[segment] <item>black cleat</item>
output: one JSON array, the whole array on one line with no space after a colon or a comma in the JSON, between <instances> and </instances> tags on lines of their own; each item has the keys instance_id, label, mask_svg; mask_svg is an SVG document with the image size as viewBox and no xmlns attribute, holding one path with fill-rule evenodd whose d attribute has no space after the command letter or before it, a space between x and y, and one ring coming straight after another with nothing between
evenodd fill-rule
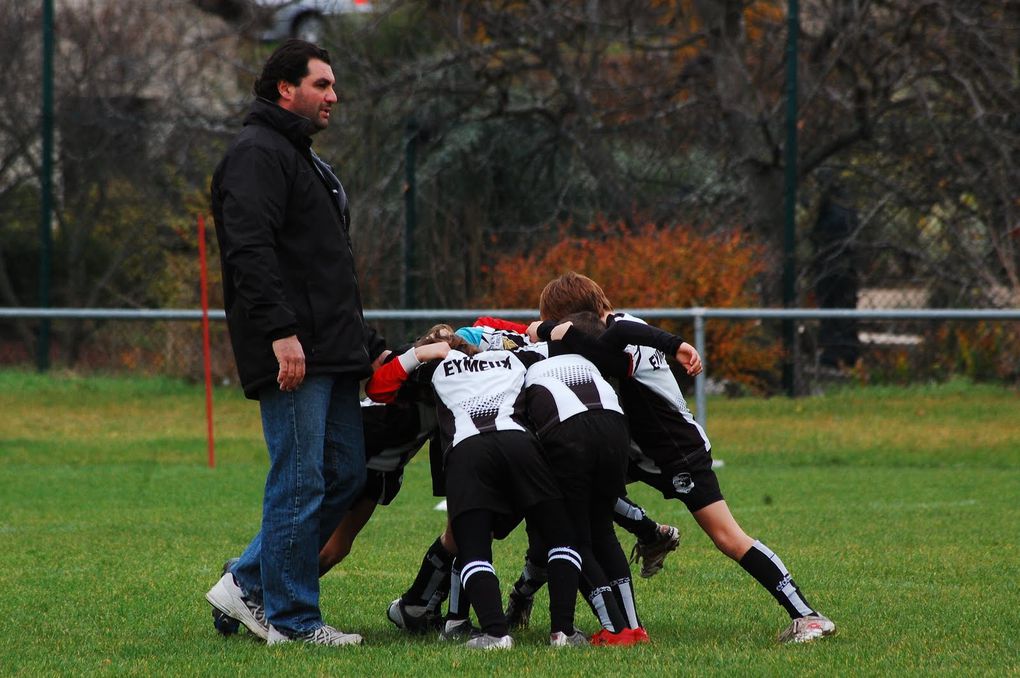
<instances>
[{"instance_id":1,"label":"black cleat","mask_svg":"<svg viewBox=\"0 0 1020 678\"><path fill-rule=\"evenodd\" d=\"M505 614L508 626L510 630L524 629L528 627L533 606L533 597L524 596L512 591L509 596L508 602Z\"/></svg>"},{"instance_id":2,"label":"black cleat","mask_svg":"<svg viewBox=\"0 0 1020 678\"><path fill-rule=\"evenodd\" d=\"M212 606L212 615L214 627L219 633L225 637L239 633L240 622L236 619L222 612L216 608ZM222 568L221 575L226 574L237 561L237 558L232 558L225 562Z\"/></svg>"}]
</instances>

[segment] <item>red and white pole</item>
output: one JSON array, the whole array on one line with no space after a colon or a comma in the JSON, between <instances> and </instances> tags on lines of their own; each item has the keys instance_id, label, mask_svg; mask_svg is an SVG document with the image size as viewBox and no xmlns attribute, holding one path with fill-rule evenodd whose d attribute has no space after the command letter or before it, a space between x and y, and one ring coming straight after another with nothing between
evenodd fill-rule
<instances>
[{"instance_id":1,"label":"red and white pole","mask_svg":"<svg viewBox=\"0 0 1020 678\"><path fill-rule=\"evenodd\" d=\"M211 468L215 467L214 436L213 431L213 407L211 365L211 353L208 308L208 279L206 255L206 244L205 221L203 214L198 214L198 241L200 265L200 288L202 319L203 351L206 404L207 435L208 443L208 466Z\"/></svg>"}]
</instances>

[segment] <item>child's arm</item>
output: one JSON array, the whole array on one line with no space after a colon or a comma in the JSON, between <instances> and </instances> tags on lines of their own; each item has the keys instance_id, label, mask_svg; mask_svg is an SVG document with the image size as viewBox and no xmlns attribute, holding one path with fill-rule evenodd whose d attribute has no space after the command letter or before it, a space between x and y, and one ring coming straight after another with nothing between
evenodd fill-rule
<instances>
[{"instance_id":1,"label":"child's arm","mask_svg":"<svg viewBox=\"0 0 1020 678\"><path fill-rule=\"evenodd\" d=\"M629 354L583 332L573 327L572 323L567 322L556 325L550 321L541 325L538 329L538 335L543 336L550 340L549 349L551 355L570 353L578 354L592 362L603 375L624 378L629 377L633 370L632 358Z\"/></svg>"},{"instance_id":2,"label":"child's arm","mask_svg":"<svg viewBox=\"0 0 1020 678\"><path fill-rule=\"evenodd\" d=\"M419 347L409 349L395 359L389 361L376 370L365 386L366 395L375 402L390 403L396 399L398 392L411 373L418 369L425 362L445 358L450 349L449 344L445 342L438 342Z\"/></svg>"},{"instance_id":3,"label":"child's arm","mask_svg":"<svg viewBox=\"0 0 1020 678\"><path fill-rule=\"evenodd\" d=\"M647 324L623 319L614 319L600 339L614 347L621 348L627 345L648 346L662 351L668 355L672 355L685 369L688 375L695 376L701 372L703 368L700 356L694 347L679 337Z\"/></svg>"}]
</instances>

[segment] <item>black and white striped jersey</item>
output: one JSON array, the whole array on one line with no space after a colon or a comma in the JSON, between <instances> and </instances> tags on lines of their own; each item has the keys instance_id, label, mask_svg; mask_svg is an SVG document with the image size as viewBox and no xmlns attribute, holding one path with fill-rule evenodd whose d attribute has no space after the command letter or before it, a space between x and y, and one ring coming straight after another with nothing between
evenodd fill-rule
<instances>
[{"instance_id":1,"label":"black and white striped jersey","mask_svg":"<svg viewBox=\"0 0 1020 678\"><path fill-rule=\"evenodd\" d=\"M438 425L434 406L420 402L387 404L376 403L369 399L361 401L361 408L364 431L366 455L366 467L370 470L382 472L392 472L403 468L417 453L436 430Z\"/></svg>"},{"instance_id":2,"label":"black and white striped jersey","mask_svg":"<svg viewBox=\"0 0 1020 678\"><path fill-rule=\"evenodd\" d=\"M444 360L427 364L436 396L436 405L444 452L468 438L486 432L510 430L525 431L529 430L526 414L524 388L526 371L529 365L546 357L547 349L543 343L516 351L490 350L470 356L452 349Z\"/></svg>"},{"instance_id":3,"label":"black and white striped jersey","mask_svg":"<svg viewBox=\"0 0 1020 678\"><path fill-rule=\"evenodd\" d=\"M643 345L629 344L623 349L631 354L633 367L632 377L619 380L619 394L621 403L629 421L631 434L646 461L658 467L664 463L675 462L710 450L711 446L705 431L695 420L662 350ZM613 335L613 323L620 323L618 330L625 330L627 322L648 325L643 320L625 313L617 313L610 317L608 334ZM626 336L625 332L617 332L621 336Z\"/></svg>"},{"instance_id":4,"label":"black and white striped jersey","mask_svg":"<svg viewBox=\"0 0 1020 678\"><path fill-rule=\"evenodd\" d=\"M525 381L527 410L536 432L540 436L557 424L581 413L596 410L610 410L623 413L616 393L600 372L596 365L586 358L572 352L553 356L533 364L528 368Z\"/></svg>"},{"instance_id":5,"label":"black and white striped jersey","mask_svg":"<svg viewBox=\"0 0 1020 678\"><path fill-rule=\"evenodd\" d=\"M497 350L501 349L513 351L527 346L531 343L528 336L511 330L498 329L482 326L477 328L480 332L479 340L477 344L480 350Z\"/></svg>"}]
</instances>

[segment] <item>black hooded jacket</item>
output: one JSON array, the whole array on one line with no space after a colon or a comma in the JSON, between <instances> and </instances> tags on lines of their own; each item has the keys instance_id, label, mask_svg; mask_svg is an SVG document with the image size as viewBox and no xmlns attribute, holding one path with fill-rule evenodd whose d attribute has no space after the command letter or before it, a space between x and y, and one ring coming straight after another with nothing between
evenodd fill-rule
<instances>
[{"instance_id":1,"label":"black hooded jacket","mask_svg":"<svg viewBox=\"0 0 1020 678\"><path fill-rule=\"evenodd\" d=\"M226 316L239 375L246 396L257 400L259 389L276 382L279 366L272 349L272 341L296 334L305 352L307 375L342 374L358 378L370 375L370 361L382 351L383 341L365 326L350 240L347 196L331 169L311 151L311 121L264 99L256 99L244 122L244 126L215 170L211 186L212 207L220 250Z\"/></svg>"}]
</instances>

